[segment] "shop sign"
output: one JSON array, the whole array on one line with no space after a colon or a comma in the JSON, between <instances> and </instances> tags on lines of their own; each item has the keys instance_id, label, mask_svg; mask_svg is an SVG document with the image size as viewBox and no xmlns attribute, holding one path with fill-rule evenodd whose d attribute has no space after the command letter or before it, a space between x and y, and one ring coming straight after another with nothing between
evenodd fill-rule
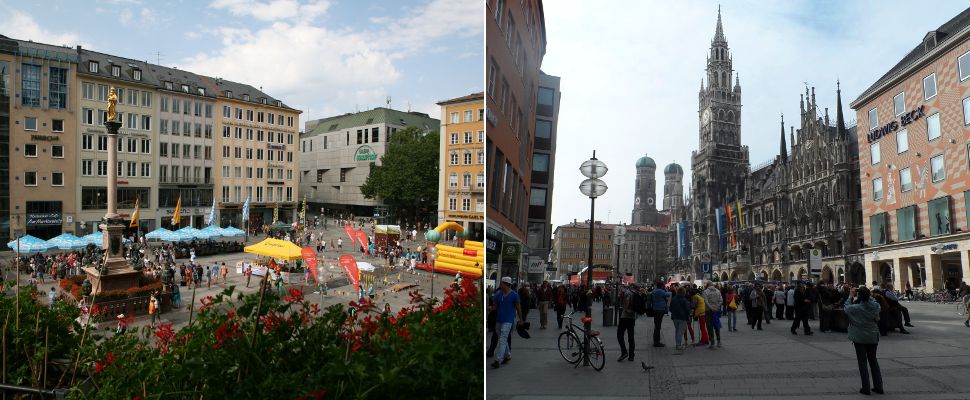
<instances>
[{"instance_id":1,"label":"shop sign","mask_svg":"<svg viewBox=\"0 0 970 400\"><path fill-rule=\"evenodd\" d=\"M498 253L498 249L501 245L501 241L497 241L492 239L486 239L485 246L487 252L494 253Z\"/></svg>"},{"instance_id":2,"label":"shop sign","mask_svg":"<svg viewBox=\"0 0 970 400\"><path fill-rule=\"evenodd\" d=\"M47 135L42 135L32 134L31 136L31 140L42 141L58 141L60 140L59 136Z\"/></svg>"},{"instance_id":3,"label":"shop sign","mask_svg":"<svg viewBox=\"0 0 970 400\"><path fill-rule=\"evenodd\" d=\"M545 266L545 261L540 257L529 257L528 270L528 274L539 274L544 272Z\"/></svg>"},{"instance_id":4,"label":"shop sign","mask_svg":"<svg viewBox=\"0 0 970 400\"><path fill-rule=\"evenodd\" d=\"M958 244L954 243L950 243L952 244L943 244L931 247L931 251L935 252L936 253L941 253L950 251L954 251L958 249Z\"/></svg>"},{"instance_id":5,"label":"shop sign","mask_svg":"<svg viewBox=\"0 0 970 400\"><path fill-rule=\"evenodd\" d=\"M472 220L479 221L483 220L483 216L480 214L467 214L451 213L447 213L446 216L451 219L455 219Z\"/></svg>"},{"instance_id":6,"label":"shop sign","mask_svg":"<svg viewBox=\"0 0 970 400\"><path fill-rule=\"evenodd\" d=\"M516 259L520 256L521 250L521 243L505 243L503 247L503 258L507 260L512 259Z\"/></svg>"},{"instance_id":7,"label":"shop sign","mask_svg":"<svg viewBox=\"0 0 970 400\"><path fill-rule=\"evenodd\" d=\"M355 155L355 161L372 161L377 160L377 154L371 146L367 145L362 145L356 150Z\"/></svg>"},{"instance_id":8,"label":"shop sign","mask_svg":"<svg viewBox=\"0 0 970 400\"><path fill-rule=\"evenodd\" d=\"M285 148L285 146L283 145L269 144L266 146L270 149L279 150L284 150Z\"/></svg>"},{"instance_id":9,"label":"shop sign","mask_svg":"<svg viewBox=\"0 0 970 400\"><path fill-rule=\"evenodd\" d=\"M898 130L900 126L905 126L925 116L924 109L925 111L925 106L921 106L909 112L905 113L901 116L899 121L892 121L881 127L876 128L869 132L867 135L868 142L871 143L885 136Z\"/></svg>"},{"instance_id":10,"label":"shop sign","mask_svg":"<svg viewBox=\"0 0 970 400\"><path fill-rule=\"evenodd\" d=\"M26 225L60 225L62 222L62 215L59 213L28 213L27 218Z\"/></svg>"}]
</instances>

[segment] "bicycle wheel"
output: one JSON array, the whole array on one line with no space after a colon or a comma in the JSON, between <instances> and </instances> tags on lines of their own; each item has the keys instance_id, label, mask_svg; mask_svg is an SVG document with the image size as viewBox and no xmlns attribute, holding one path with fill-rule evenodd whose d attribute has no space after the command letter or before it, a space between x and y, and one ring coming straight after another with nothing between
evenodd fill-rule
<instances>
[{"instance_id":1,"label":"bicycle wheel","mask_svg":"<svg viewBox=\"0 0 970 400\"><path fill-rule=\"evenodd\" d=\"M581 342L577 334L568 330L560 333L558 340L558 345L559 351L564 360L572 364L579 362L582 354L582 349Z\"/></svg>"},{"instance_id":2,"label":"bicycle wheel","mask_svg":"<svg viewBox=\"0 0 970 400\"><path fill-rule=\"evenodd\" d=\"M589 361L593 368L597 371L599 371L603 369L605 365L605 351L602 344L601 340L597 337L592 337L589 346L589 354L588 352Z\"/></svg>"}]
</instances>

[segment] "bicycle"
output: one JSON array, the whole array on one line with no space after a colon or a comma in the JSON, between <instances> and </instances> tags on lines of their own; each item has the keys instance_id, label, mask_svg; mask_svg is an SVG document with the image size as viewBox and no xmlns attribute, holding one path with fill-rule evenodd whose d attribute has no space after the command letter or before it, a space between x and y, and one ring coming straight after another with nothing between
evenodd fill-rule
<instances>
[{"instance_id":1,"label":"bicycle","mask_svg":"<svg viewBox=\"0 0 970 400\"><path fill-rule=\"evenodd\" d=\"M567 329L559 335L558 342L558 346L560 353L564 360L578 367L583 360L587 360L596 371L602 370L605 365L605 353L602 342L599 337L599 331L591 331L588 335L583 327L572 323L572 318L569 314L563 317ZM583 339L581 340L577 331L582 333ZM587 317L583 317L584 322ZM589 350L584 352L584 348Z\"/></svg>"}]
</instances>

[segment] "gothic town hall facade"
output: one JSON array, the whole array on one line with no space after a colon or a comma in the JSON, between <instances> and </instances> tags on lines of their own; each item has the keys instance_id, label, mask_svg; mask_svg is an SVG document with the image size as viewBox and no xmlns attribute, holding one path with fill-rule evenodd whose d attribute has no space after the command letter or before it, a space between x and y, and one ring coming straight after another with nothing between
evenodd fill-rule
<instances>
[{"instance_id":1,"label":"gothic town hall facade","mask_svg":"<svg viewBox=\"0 0 970 400\"><path fill-rule=\"evenodd\" d=\"M834 282L861 282L864 278L860 249L863 245L858 147L854 126L847 127L842 113L841 92L838 86L834 120L830 119L828 108L820 109L815 100L815 87L801 94L798 127L790 126L786 132L783 115L781 120L780 152L772 161L753 167L749 164L748 147L741 144L741 89L739 80L732 68L732 60L719 14L706 68L706 83L702 80L699 96L699 147L692 155L692 177L691 192L682 213L672 216L684 233L672 233L670 242L673 273L684 278L706 276L718 281L759 279L776 281L807 280ZM810 265L811 258L821 259ZM710 274L704 274L705 263Z\"/></svg>"}]
</instances>

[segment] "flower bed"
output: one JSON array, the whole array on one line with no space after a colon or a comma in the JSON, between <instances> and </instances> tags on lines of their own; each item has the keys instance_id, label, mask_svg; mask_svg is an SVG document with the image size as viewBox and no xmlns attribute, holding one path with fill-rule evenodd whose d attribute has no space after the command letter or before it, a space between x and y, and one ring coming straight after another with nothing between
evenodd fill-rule
<instances>
[{"instance_id":1,"label":"flower bed","mask_svg":"<svg viewBox=\"0 0 970 400\"><path fill-rule=\"evenodd\" d=\"M98 303L143 297L147 297L154 291L161 290L163 283L157 278L150 278L146 276L139 276L139 287L135 287L124 290L106 290L98 294L96 299ZM83 292L82 287L83 282L87 277L83 275L65 278L60 281L59 285L65 292L70 293L75 301L81 298Z\"/></svg>"}]
</instances>

